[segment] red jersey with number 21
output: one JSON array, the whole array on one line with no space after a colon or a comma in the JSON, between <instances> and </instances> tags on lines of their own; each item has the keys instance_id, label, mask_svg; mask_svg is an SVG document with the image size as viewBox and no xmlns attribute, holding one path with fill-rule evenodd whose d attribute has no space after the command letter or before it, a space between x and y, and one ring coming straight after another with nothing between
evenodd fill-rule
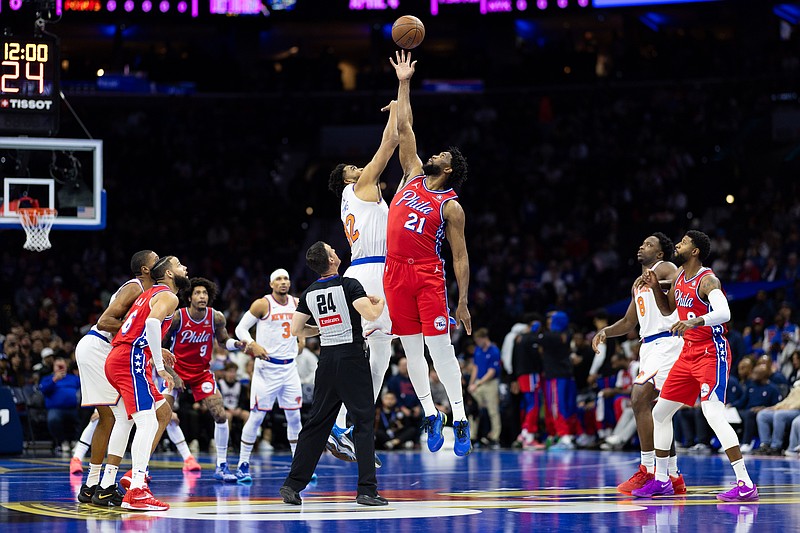
<instances>
[{"instance_id":1,"label":"red jersey with number 21","mask_svg":"<svg viewBox=\"0 0 800 533\"><path fill-rule=\"evenodd\" d=\"M430 190L425 185L425 175L419 175L408 181L405 186L396 193L391 203L388 216L387 251L389 255L418 260L430 260L439 258L446 225L443 215L443 207L447 201L459 198L453 189L441 190Z\"/></svg>"}]
</instances>

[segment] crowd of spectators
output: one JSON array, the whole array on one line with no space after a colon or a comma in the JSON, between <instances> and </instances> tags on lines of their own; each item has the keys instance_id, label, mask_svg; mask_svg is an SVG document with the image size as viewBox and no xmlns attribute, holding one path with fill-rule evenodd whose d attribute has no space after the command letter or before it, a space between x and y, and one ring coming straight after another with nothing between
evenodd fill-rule
<instances>
[{"instance_id":1,"label":"crowd of spectators","mask_svg":"<svg viewBox=\"0 0 800 533\"><path fill-rule=\"evenodd\" d=\"M743 438L766 440L759 428L782 421L796 406L788 388L797 378L796 327L791 314L800 305L800 189L795 145L773 126L796 111L797 101L780 97L797 73L782 47L763 71L744 81L728 70L729 78L650 82L593 80L536 87L526 85L462 94L427 93L415 84L412 101L421 157L457 144L468 159L471 171L459 198L466 211L466 235L471 264L470 307L475 327L486 330L472 339L455 330L454 338L465 365L464 385L481 438L487 446L517 442L534 446L569 435L581 446L607 439L626 417L627 373L635 373L637 346L630 338L598 369L588 342L603 314L598 311L628 297L630 284L638 269L634 254L642 238L658 230L678 240L686 229L701 229L713 237L711 265L726 287L745 282L761 291L734 299L731 342L737 362L750 357L761 363L738 383L744 399L730 405L743 419ZM327 190L327 173L344 158L362 164L374 148L350 141L341 128L380 128L382 106L393 97L391 72L372 71L390 81L368 92L278 91L260 95L164 97L71 98L77 114L95 137L104 139L104 186L108 194L108 226L103 232L52 232L53 249L39 254L21 251L23 232L3 231L0 272L0 372L4 385L48 391L56 385L59 410L68 409L66 387L72 380L75 343L95 321L118 286L130 277L125 267L132 252L146 248L179 256L191 275L215 279L222 291L214 306L225 313L231 334L249 302L266 291L267 273L280 266L290 270L295 294L313 277L304 267L303 252L312 241L325 240L341 251L348 249L338 220L339 202ZM376 414L384 447L415 445L402 429L414 425L420 416L398 349L382 406ZM571 390L568 416L537 420L544 402L533 391L560 391ZM685 446L712 445L689 408L680 418ZM544 334L542 369L531 363L511 363L515 344L533 344ZM503 365L488 369L486 341L504 339L514 326L518 332L502 343ZM753 396L769 388L764 373L771 381L786 404L774 409ZM401 178L399 166L392 160L384 176L386 198ZM552 311L568 316L568 325L555 332L546 323ZM83 136L72 115L64 115L62 135ZM445 411L448 403L432 371L434 397ZM65 377L52 378L55 361L67 363ZM52 426L55 439L74 440L72 436ZM455 301L455 277L449 273L451 301ZM423 56L417 68L421 79L428 68ZM248 379L243 365L239 365L236 380ZM786 444L769 434L771 448ZM774 383L777 374L785 375L790 384ZM549 390L549 379L566 380Z\"/></svg>"}]
</instances>

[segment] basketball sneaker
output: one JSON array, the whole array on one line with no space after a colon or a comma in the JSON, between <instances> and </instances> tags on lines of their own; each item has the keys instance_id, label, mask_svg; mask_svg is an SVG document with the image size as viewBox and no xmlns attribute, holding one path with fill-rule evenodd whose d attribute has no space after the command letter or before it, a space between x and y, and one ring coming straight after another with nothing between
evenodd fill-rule
<instances>
[{"instance_id":1,"label":"basketball sneaker","mask_svg":"<svg viewBox=\"0 0 800 533\"><path fill-rule=\"evenodd\" d=\"M94 493L99 489L99 485L95 485L90 487L84 483L81 487L77 498L80 503L91 503Z\"/></svg>"},{"instance_id":2,"label":"basketball sneaker","mask_svg":"<svg viewBox=\"0 0 800 533\"><path fill-rule=\"evenodd\" d=\"M249 472L249 462L244 462L239 465L235 474L236 478L239 483L248 483L252 482L252 478Z\"/></svg>"},{"instance_id":3,"label":"basketball sneaker","mask_svg":"<svg viewBox=\"0 0 800 533\"><path fill-rule=\"evenodd\" d=\"M124 497L115 484L104 489L99 487L98 487L93 496L91 502L93 504L102 507L120 507Z\"/></svg>"},{"instance_id":4,"label":"basketball sneaker","mask_svg":"<svg viewBox=\"0 0 800 533\"><path fill-rule=\"evenodd\" d=\"M442 434L442 428L446 421L446 415L437 411L437 414L429 416L423 419L422 427L422 431L428 433L427 441L428 447L431 452L436 452L441 448L444 442L444 438ZM469 435L466 436L469 440Z\"/></svg>"},{"instance_id":5,"label":"basketball sneaker","mask_svg":"<svg viewBox=\"0 0 800 533\"><path fill-rule=\"evenodd\" d=\"M454 453L458 456L462 457L468 455L472 450L472 445L470 435L470 426L468 420L463 420L454 422L453 427L455 436Z\"/></svg>"},{"instance_id":6,"label":"basketball sneaker","mask_svg":"<svg viewBox=\"0 0 800 533\"><path fill-rule=\"evenodd\" d=\"M119 484L127 491L130 487L132 479L132 470L128 470L121 478ZM153 480L148 471L145 476L145 483L148 484Z\"/></svg>"},{"instance_id":7,"label":"basketball sneaker","mask_svg":"<svg viewBox=\"0 0 800 533\"><path fill-rule=\"evenodd\" d=\"M149 489L136 487L127 491L122 501L121 507L127 509L137 511L164 511L170 508L169 504L161 502L155 498Z\"/></svg>"},{"instance_id":8,"label":"basketball sneaker","mask_svg":"<svg viewBox=\"0 0 800 533\"><path fill-rule=\"evenodd\" d=\"M70 463L70 474L74 475L83 473L82 461L76 457L72 457Z\"/></svg>"},{"instance_id":9,"label":"basketball sneaker","mask_svg":"<svg viewBox=\"0 0 800 533\"><path fill-rule=\"evenodd\" d=\"M653 473L648 473L646 467L640 464L637 472L626 481L617 486L617 491L626 495L631 495L632 491L643 487L644 485L655 477Z\"/></svg>"},{"instance_id":10,"label":"basketball sneaker","mask_svg":"<svg viewBox=\"0 0 800 533\"><path fill-rule=\"evenodd\" d=\"M735 483L733 488L725 492L717 494L717 499L726 502L750 502L759 500L759 496L757 488L755 484L751 487L747 486L744 481L739 480L737 483Z\"/></svg>"},{"instance_id":11,"label":"basketball sneaker","mask_svg":"<svg viewBox=\"0 0 800 533\"><path fill-rule=\"evenodd\" d=\"M676 495L683 495L687 493L686 485L682 474L678 474L678 476L670 476L670 480L672 483L675 496Z\"/></svg>"},{"instance_id":12,"label":"basketball sneaker","mask_svg":"<svg viewBox=\"0 0 800 533\"><path fill-rule=\"evenodd\" d=\"M637 498L650 498L663 495L668 496L674 495L673 485L671 481L662 482L653 477L645 485L640 488L632 490L631 495Z\"/></svg>"},{"instance_id":13,"label":"basketball sneaker","mask_svg":"<svg viewBox=\"0 0 800 533\"><path fill-rule=\"evenodd\" d=\"M230 482L234 483L238 481L237 476L230 472L227 463L222 463L217 466L214 474L214 478L221 481L226 482Z\"/></svg>"},{"instance_id":14,"label":"basketball sneaker","mask_svg":"<svg viewBox=\"0 0 800 533\"><path fill-rule=\"evenodd\" d=\"M349 462L355 462L356 460L354 443L347 435L349 428L343 430L334 424L326 444L326 449L335 457L341 460Z\"/></svg>"},{"instance_id":15,"label":"basketball sneaker","mask_svg":"<svg viewBox=\"0 0 800 533\"><path fill-rule=\"evenodd\" d=\"M185 472L196 472L201 471L201 466L197 461L194 456L190 455L187 459L184 460L184 464L182 470Z\"/></svg>"}]
</instances>

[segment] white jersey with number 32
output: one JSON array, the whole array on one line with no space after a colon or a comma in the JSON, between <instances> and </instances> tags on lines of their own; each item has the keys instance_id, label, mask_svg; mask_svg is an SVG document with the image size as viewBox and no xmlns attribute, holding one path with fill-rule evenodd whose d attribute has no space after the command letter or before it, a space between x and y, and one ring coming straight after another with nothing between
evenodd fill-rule
<instances>
[{"instance_id":1,"label":"white jersey with number 32","mask_svg":"<svg viewBox=\"0 0 800 533\"><path fill-rule=\"evenodd\" d=\"M341 209L341 218L346 236L351 246L351 261L360 258L386 255L386 243L388 216L389 209L382 197L378 202L365 201L358 198L354 190L354 183L345 187L342 194Z\"/></svg>"}]
</instances>

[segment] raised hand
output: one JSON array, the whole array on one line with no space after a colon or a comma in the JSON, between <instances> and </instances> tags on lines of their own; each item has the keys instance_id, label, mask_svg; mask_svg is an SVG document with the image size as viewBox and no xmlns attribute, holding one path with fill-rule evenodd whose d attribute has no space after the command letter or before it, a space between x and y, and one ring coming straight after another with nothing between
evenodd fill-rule
<instances>
[{"instance_id":1,"label":"raised hand","mask_svg":"<svg viewBox=\"0 0 800 533\"><path fill-rule=\"evenodd\" d=\"M410 80L415 71L416 61L411 61L411 53L407 51L401 50L396 52L396 63L390 56L390 62L395 70L399 81Z\"/></svg>"}]
</instances>

